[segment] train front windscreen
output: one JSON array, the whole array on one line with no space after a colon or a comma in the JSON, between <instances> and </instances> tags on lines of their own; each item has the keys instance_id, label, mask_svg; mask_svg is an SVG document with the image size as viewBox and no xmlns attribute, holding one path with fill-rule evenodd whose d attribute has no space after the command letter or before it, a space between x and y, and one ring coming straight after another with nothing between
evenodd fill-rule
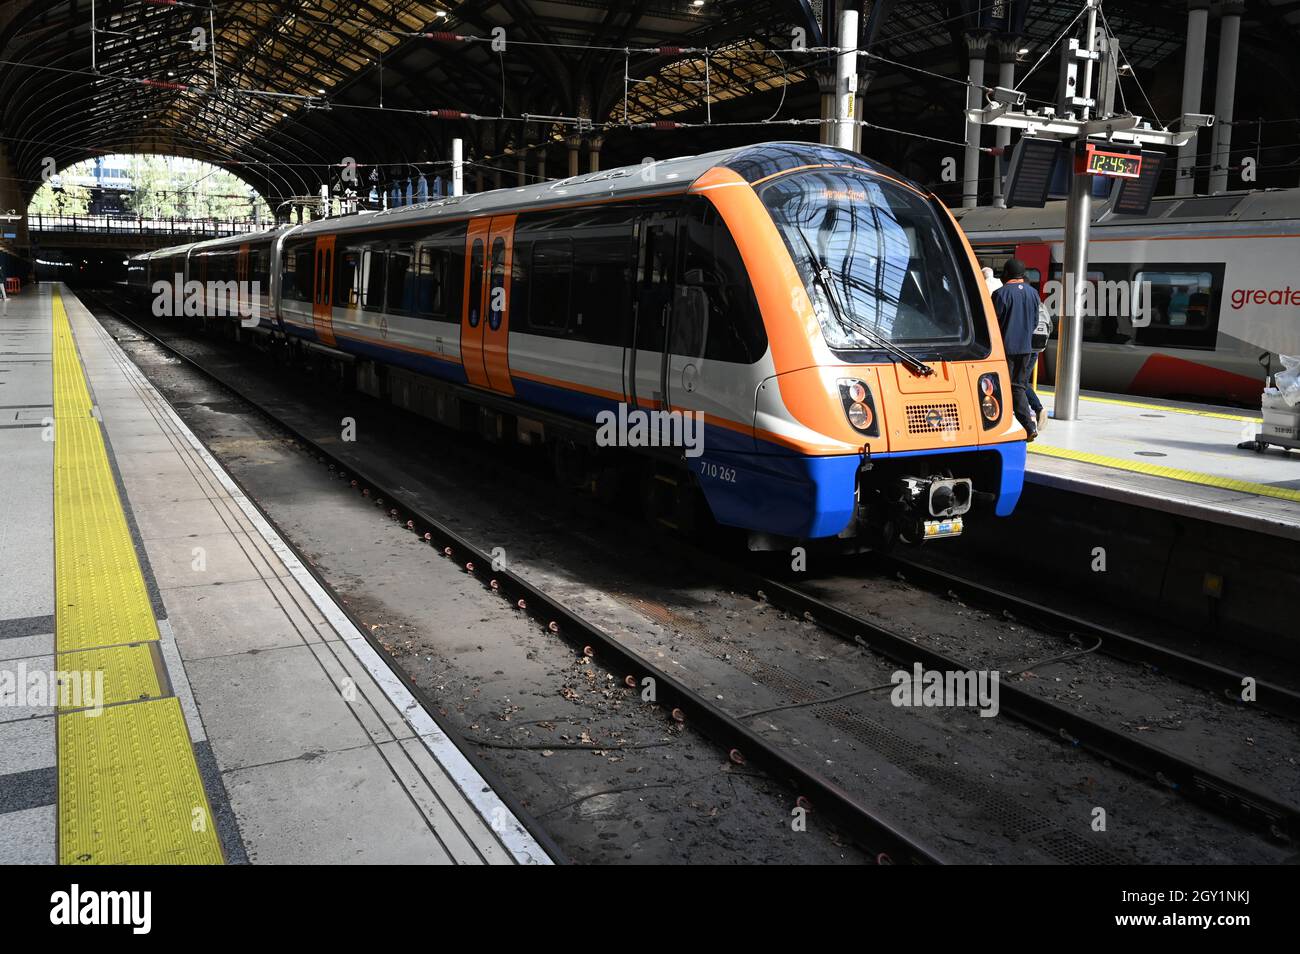
<instances>
[{"instance_id":1,"label":"train front windscreen","mask_svg":"<svg viewBox=\"0 0 1300 954\"><path fill-rule=\"evenodd\" d=\"M803 280L828 346L849 360L868 361L899 347L918 353L956 357L977 340L969 302L969 286L963 282L960 270L968 264L957 252L930 200L886 179L837 169L814 169L781 175L761 187L760 195L781 234Z\"/></svg>"}]
</instances>

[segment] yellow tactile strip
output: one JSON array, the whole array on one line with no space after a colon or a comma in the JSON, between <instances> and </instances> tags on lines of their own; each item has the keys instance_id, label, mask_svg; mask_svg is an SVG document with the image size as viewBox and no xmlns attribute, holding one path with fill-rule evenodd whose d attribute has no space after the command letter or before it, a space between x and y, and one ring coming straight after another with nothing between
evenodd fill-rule
<instances>
[{"instance_id":1,"label":"yellow tactile strip","mask_svg":"<svg viewBox=\"0 0 1300 954\"><path fill-rule=\"evenodd\" d=\"M1031 453L1092 464L1098 466L1184 482L1230 490L1248 494L1300 502L1300 491L1149 463L1133 461L1102 455L1035 443L1029 445L1028 449Z\"/></svg>"},{"instance_id":2,"label":"yellow tactile strip","mask_svg":"<svg viewBox=\"0 0 1300 954\"><path fill-rule=\"evenodd\" d=\"M1262 416L1210 411L1189 407L1188 408L1116 398L1105 398L1086 395L1080 395L1080 400L1095 403L1122 406L1187 415L1219 419L1258 422L1262 420ZM1040 396L1054 397L1053 389L1040 387L1035 389Z\"/></svg>"},{"instance_id":3,"label":"yellow tactile strip","mask_svg":"<svg viewBox=\"0 0 1300 954\"><path fill-rule=\"evenodd\" d=\"M222 855L182 710L175 696L159 697L170 690L157 649L159 632L110 464L100 424L93 413L89 392L61 295L55 290L52 303L55 440L54 497L56 664L65 679L103 685L94 706L63 705L57 716L58 756L58 854L64 864L221 863Z\"/></svg>"},{"instance_id":4,"label":"yellow tactile strip","mask_svg":"<svg viewBox=\"0 0 1300 954\"><path fill-rule=\"evenodd\" d=\"M174 697L107 708L96 717L77 712L58 717L60 830L59 835L60 861L65 864L168 864L213 863L221 860L206 796L197 770L179 701ZM76 810L64 811L64 804L74 805Z\"/></svg>"}]
</instances>

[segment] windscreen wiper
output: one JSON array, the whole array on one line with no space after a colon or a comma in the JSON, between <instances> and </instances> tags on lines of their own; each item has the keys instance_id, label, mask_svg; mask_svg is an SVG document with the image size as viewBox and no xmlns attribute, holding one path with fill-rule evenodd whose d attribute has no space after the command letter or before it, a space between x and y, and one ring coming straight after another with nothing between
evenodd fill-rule
<instances>
[{"instance_id":1,"label":"windscreen wiper","mask_svg":"<svg viewBox=\"0 0 1300 954\"><path fill-rule=\"evenodd\" d=\"M805 245L808 263L815 278L836 314L841 326L857 332L883 350L899 359L914 373L923 377L935 374L934 370L914 355L889 341L872 328L857 321L840 300L834 287L829 267L820 261L802 228L796 224L790 223Z\"/></svg>"}]
</instances>

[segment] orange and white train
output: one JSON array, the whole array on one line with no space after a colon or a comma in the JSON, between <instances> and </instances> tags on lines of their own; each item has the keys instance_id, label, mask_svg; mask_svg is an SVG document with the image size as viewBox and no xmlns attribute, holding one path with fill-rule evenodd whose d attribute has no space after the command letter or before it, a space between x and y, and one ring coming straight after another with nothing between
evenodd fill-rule
<instances>
[{"instance_id":1,"label":"orange and white train","mask_svg":"<svg viewBox=\"0 0 1300 954\"><path fill-rule=\"evenodd\" d=\"M973 504L1002 517L1012 512L1022 488L1026 435L1010 412L1010 387L1002 343L975 257L949 212L933 194L857 154L814 144L768 143L359 215L155 252L132 260L128 282L140 295L167 303L182 279L210 297L214 283L234 283L256 296L257 320L226 322L288 351L345 371L358 388L424 415L505 439L549 446L560 472L584 482L635 462L648 500L677 513L685 495L704 502L716 523L749 531L751 547L838 536L871 543L939 538L961 532ZM634 419L654 423L690 414L703 428L697 446L645 439Z\"/></svg>"},{"instance_id":2,"label":"orange and white train","mask_svg":"<svg viewBox=\"0 0 1300 954\"><path fill-rule=\"evenodd\" d=\"M1146 288L1146 295L1097 294L1083 324L1082 387L1100 391L1258 406L1266 377L1281 368L1278 355L1300 355L1300 188L1154 199L1146 216L1114 214L1107 203L1095 203L1088 253L1088 280L1095 286ZM1061 280L1066 203L1053 201L1043 208L974 208L955 212L982 265L998 266L1013 255L1027 263L1030 280L1046 291L1045 282ZM1054 378L1055 347L1044 352L1046 380ZM1136 303L1140 321L1132 321Z\"/></svg>"}]
</instances>

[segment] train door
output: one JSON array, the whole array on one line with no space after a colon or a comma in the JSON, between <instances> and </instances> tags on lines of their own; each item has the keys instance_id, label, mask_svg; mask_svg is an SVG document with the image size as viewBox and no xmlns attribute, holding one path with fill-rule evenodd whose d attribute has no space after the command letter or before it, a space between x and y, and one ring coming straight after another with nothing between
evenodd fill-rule
<instances>
[{"instance_id":1,"label":"train door","mask_svg":"<svg viewBox=\"0 0 1300 954\"><path fill-rule=\"evenodd\" d=\"M1014 256L1026 265L1026 282L1035 286L1043 300L1047 297L1046 283L1051 277L1051 265L1050 246L1042 243L1016 245Z\"/></svg>"},{"instance_id":2,"label":"train door","mask_svg":"<svg viewBox=\"0 0 1300 954\"><path fill-rule=\"evenodd\" d=\"M474 219L467 225L464 288L460 342L462 364L469 384L483 388L489 387L483 356L483 329L484 303L487 297L484 278L487 268L489 235L492 221L488 218Z\"/></svg>"},{"instance_id":3,"label":"train door","mask_svg":"<svg viewBox=\"0 0 1300 954\"><path fill-rule=\"evenodd\" d=\"M487 384L493 391L508 395L514 394L508 363L509 301L512 269L513 237L516 216L494 216L490 223L487 245L484 312L486 319L481 325L483 365Z\"/></svg>"},{"instance_id":4,"label":"train door","mask_svg":"<svg viewBox=\"0 0 1300 954\"><path fill-rule=\"evenodd\" d=\"M625 386L628 405L656 410L668 401L669 340L677 266L678 224L674 216L656 212L643 223L641 230L633 327L625 364Z\"/></svg>"},{"instance_id":5,"label":"train door","mask_svg":"<svg viewBox=\"0 0 1300 954\"><path fill-rule=\"evenodd\" d=\"M336 236L330 235L317 238L315 245L313 292L313 327L318 340L328 346L334 346L336 342L332 325L332 309L335 244Z\"/></svg>"}]
</instances>

